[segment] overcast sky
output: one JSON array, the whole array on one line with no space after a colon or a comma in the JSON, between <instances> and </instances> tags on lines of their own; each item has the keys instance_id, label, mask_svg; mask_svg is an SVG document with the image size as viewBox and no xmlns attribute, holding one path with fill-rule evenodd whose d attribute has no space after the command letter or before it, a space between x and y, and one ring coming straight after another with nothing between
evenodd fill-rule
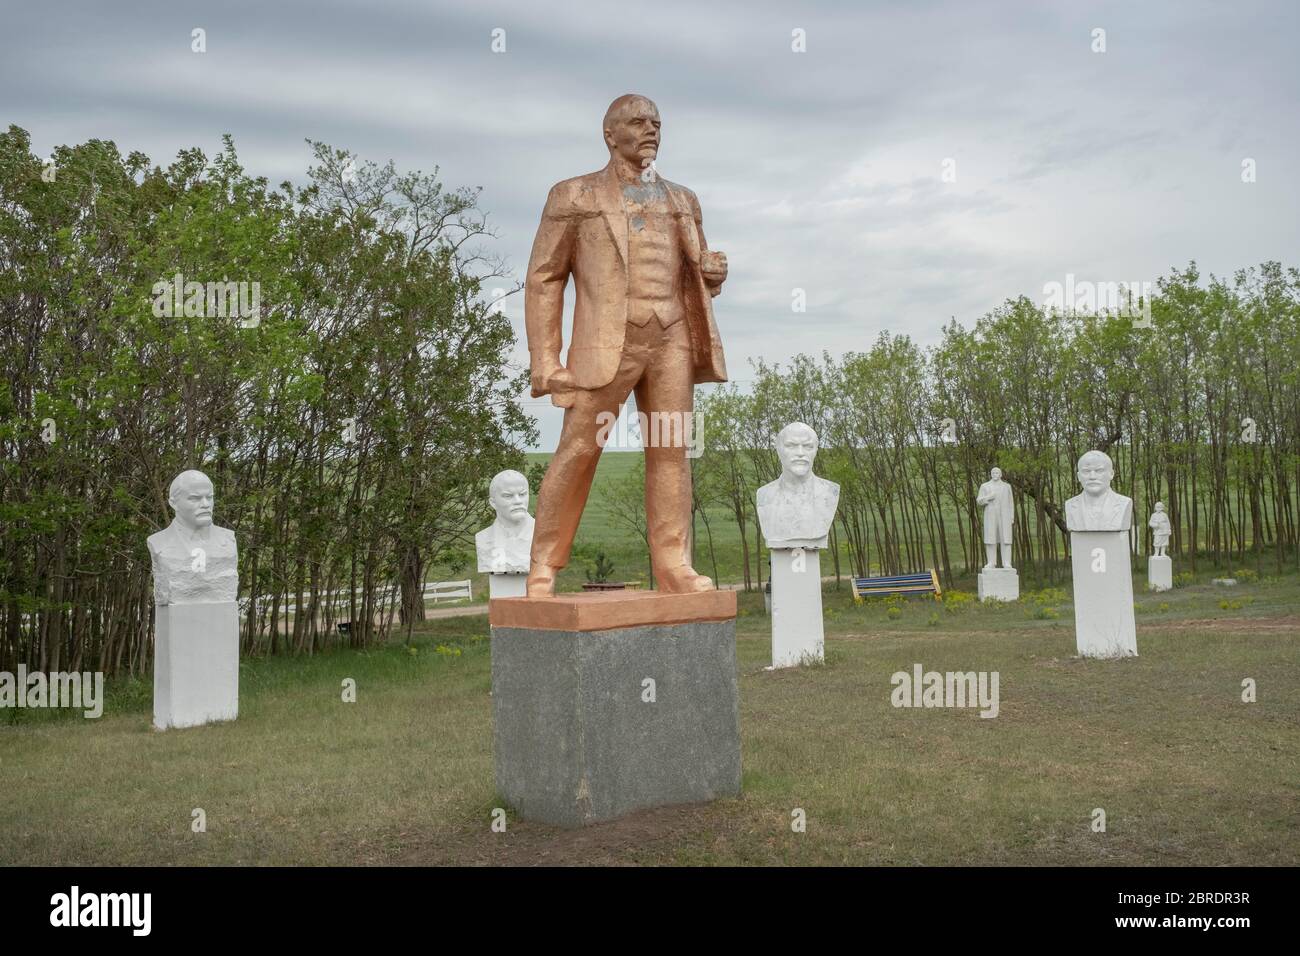
<instances>
[{"instance_id":1,"label":"overcast sky","mask_svg":"<svg viewBox=\"0 0 1300 956\"><path fill-rule=\"evenodd\" d=\"M222 133L231 132L245 168L274 182L303 179L313 138L407 169L439 170L445 184L478 186L500 236L495 246L521 276L547 190L556 181L598 169L608 160L599 125L609 101L627 91L654 98L665 122L658 169L698 193L710 245L728 253L730 278L714 305L733 380L746 382L750 359L863 349L884 329L930 344L951 316L967 324L1018 293L1040 300L1048 281L1149 281L1195 258L1203 272L1223 275L1270 258L1299 266L1300 4L1296 2L829 2L442 2L438 0L260 0L252 2L0 1L0 120L28 129L36 152L102 137L164 165L186 146L217 152ZM559 413L529 399L548 451L558 436ZM516 360L526 365L521 296L506 306L520 336ZM191 30L206 30L207 53L191 52ZM791 314L794 288L806 290L807 313ZM1257 182L1242 183L1242 161L1255 160ZM506 52L492 52L493 30L504 29ZM806 52L791 51L796 28L806 35ZM955 160L955 183L943 180L944 160ZM1105 53L1094 52L1096 28L1104 29Z\"/></svg>"}]
</instances>

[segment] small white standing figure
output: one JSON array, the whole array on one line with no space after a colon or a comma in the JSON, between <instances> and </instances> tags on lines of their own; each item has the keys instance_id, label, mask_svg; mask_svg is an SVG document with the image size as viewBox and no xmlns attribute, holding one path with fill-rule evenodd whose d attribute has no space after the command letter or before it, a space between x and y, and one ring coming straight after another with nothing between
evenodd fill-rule
<instances>
[{"instance_id":1,"label":"small white standing figure","mask_svg":"<svg viewBox=\"0 0 1300 956\"><path fill-rule=\"evenodd\" d=\"M1148 589L1154 591L1164 591L1172 588L1172 561L1167 552L1171 534L1171 527L1169 518L1165 511L1163 503L1157 502L1154 507L1154 511L1149 520L1149 526L1153 532L1153 551L1148 560Z\"/></svg>"},{"instance_id":2,"label":"small white standing figure","mask_svg":"<svg viewBox=\"0 0 1300 956\"><path fill-rule=\"evenodd\" d=\"M977 504L983 508L983 539L987 557L985 569L996 568L999 548L1002 568L1012 568L1011 559L1012 535L1014 520L1014 506L1011 486L1003 480L1001 468L993 467L990 473L990 480L982 484L977 493Z\"/></svg>"},{"instance_id":3,"label":"small white standing figure","mask_svg":"<svg viewBox=\"0 0 1300 956\"><path fill-rule=\"evenodd\" d=\"M1169 519L1162 502L1155 502L1154 511L1149 520L1149 526L1153 532L1153 538L1154 556L1167 556L1166 551L1171 537L1171 527Z\"/></svg>"},{"instance_id":4,"label":"small white standing figure","mask_svg":"<svg viewBox=\"0 0 1300 956\"><path fill-rule=\"evenodd\" d=\"M978 596L981 601L988 600L1015 601L1019 596L1018 575L1011 563L1014 518L1014 500L1010 484L1003 480L1001 468L992 467L989 481L984 482L977 491L976 502L983 510L983 538L986 554L986 564L977 577ZM1001 567L996 566L999 555L1001 559Z\"/></svg>"},{"instance_id":5,"label":"small white standing figure","mask_svg":"<svg viewBox=\"0 0 1300 956\"><path fill-rule=\"evenodd\" d=\"M489 500L496 515L495 522L475 535L479 573L489 573L490 597L523 596L526 592L526 580L530 565L530 554L535 521L528 511L530 491L526 477L516 470L505 470L494 476L489 487Z\"/></svg>"}]
</instances>

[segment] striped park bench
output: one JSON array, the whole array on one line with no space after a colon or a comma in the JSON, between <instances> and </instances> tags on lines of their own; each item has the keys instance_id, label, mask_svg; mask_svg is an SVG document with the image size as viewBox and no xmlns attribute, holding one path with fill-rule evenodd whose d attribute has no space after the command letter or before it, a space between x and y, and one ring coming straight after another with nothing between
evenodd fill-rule
<instances>
[{"instance_id":1,"label":"striped park bench","mask_svg":"<svg viewBox=\"0 0 1300 956\"><path fill-rule=\"evenodd\" d=\"M933 593L936 601L941 600L941 589L937 575L934 569L926 572L873 578L869 577L853 578L853 588L855 601L868 597L896 594Z\"/></svg>"}]
</instances>

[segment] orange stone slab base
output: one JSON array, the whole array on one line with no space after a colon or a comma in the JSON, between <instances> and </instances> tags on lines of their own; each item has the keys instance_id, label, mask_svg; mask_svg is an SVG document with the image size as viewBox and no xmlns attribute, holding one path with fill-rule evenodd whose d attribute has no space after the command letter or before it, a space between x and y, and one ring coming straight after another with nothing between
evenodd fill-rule
<instances>
[{"instance_id":1,"label":"orange stone slab base","mask_svg":"<svg viewBox=\"0 0 1300 956\"><path fill-rule=\"evenodd\" d=\"M736 591L722 590L685 593L626 591L564 593L545 598L517 597L492 599L489 604L489 620L492 627L502 627L587 632L655 625L731 620L737 615Z\"/></svg>"}]
</instances>

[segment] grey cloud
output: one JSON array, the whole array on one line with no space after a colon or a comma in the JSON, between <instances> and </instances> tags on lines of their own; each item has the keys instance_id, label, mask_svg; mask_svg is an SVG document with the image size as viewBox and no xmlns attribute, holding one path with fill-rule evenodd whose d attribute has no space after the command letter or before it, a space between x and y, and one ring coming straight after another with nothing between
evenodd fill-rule
<instances>
[{"instance_id":1,"label":"grey cloud","mask_svg":"<svg viewBox=\"0 0 1300 956\"><path fill-rule=\"evenodd\" d=\"M368 159L439 172L448 186L477 185L500 235L497 251L522 271L549 185L604 165L599 119L612 97L634 89L656 99L666 120L660 169L701 196L709 244L728 251L732 278L715 304L733 376L747 378L749 358L788 356L791 288L806 288L810 311L799 318L799 346L814 354L866 347L882 328L931 343L952 314L965 322L1021 293L1034 297L1068 271L1101 281L1152 277L1195 256L1204 271L1223 274L1270 257L1296 263L1300 189L1288 172L1298 144L1292 116L1300 71L1293 49L1300 13L1286 0L1240 6L1180 2L1051 4L1022 0L990 6L947 0L913 3L754 3L669 0L618 12L595 1L462 3L419 0L234 3L75 1L6 7L0 32L0 120L28 128L37 150L99 136L165 163L186 146L217 150L222 132L232 133L245 166L275 182L302 178L310 157L306 137L352 149ZM538 402L546 448L558 434L559 413ZM1243 155L1260 161L1260 182L1246 187L1238 178ZM521 336L515 359L526 362L519 297L504 306ZM189 30L207 29L209 53L189 53ZM1107 29L1108 52L1090 53L1090 30ZM508 53L490 53L490 30L506 29ZM790 31L807 30L808 53L790 53ZM956 158L958 182L940 182L939 163Z\"/></svg>"}]
</instances>

